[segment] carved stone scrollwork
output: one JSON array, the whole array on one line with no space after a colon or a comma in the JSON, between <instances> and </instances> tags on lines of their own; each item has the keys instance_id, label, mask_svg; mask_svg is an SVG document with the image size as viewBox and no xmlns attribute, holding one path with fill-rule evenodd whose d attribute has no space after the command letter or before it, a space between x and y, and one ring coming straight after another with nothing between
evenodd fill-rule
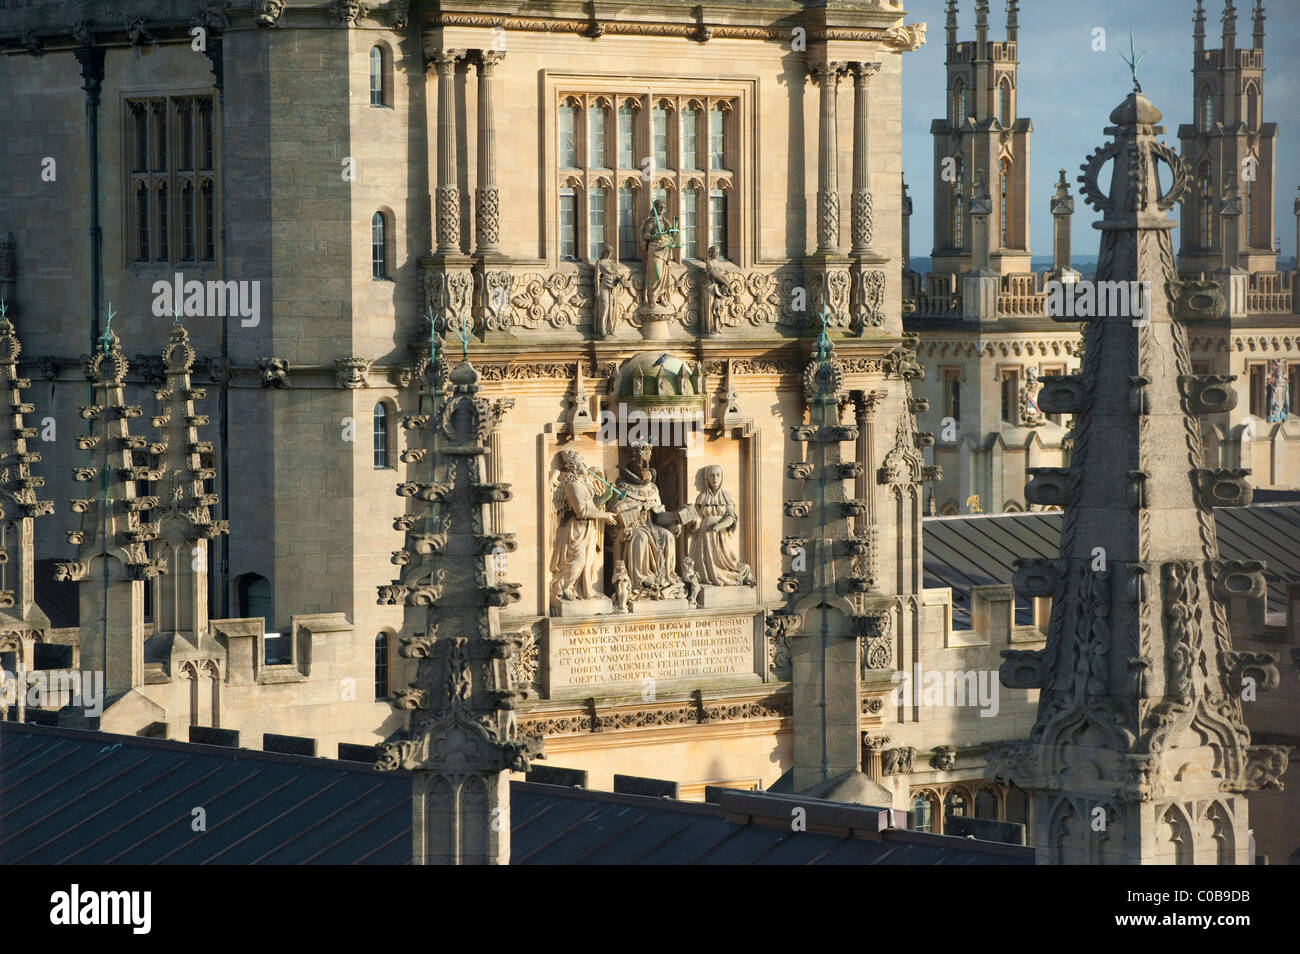
<instances>
[{"instance_id":1,"label":"carved stone scrollwork","mask_svg":"<svg viewBox=\"0 0 1300 954\"><path fill-rule=\"evenodd\" d=\"M884 308L885 276L884 271L859 269L854 272L852 302L853 328L860 336L866 328L877 328L883 325L885 318Z\"/></svg>"},{"instance_id":2,"label":"carved stone scrollwork","mask_svg":"<svg viewBox=\"0 0 1300 954\"><path fill-rule=\"evenodd\" d=\"M860 640L862 641L861 666L864 678L869 672L892 669L894 655L891 637L893 622L893 615L888 609L869 611L855 618Z\"/></svg>"}]
</instances>

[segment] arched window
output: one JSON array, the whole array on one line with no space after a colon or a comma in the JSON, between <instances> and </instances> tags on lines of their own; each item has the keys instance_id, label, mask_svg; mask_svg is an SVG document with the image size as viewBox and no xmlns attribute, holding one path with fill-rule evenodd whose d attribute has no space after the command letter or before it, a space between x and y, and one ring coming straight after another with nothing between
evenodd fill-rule
<instances>
[{"instance_id":1,"label":"arched window","mask_svg":"<svg viewBox=\"0 0 1300 954\"><path fill-rule=\"evenodd\" d=\"M181 195L182 213L183 242L182 261L195 261L195 226L194 189L192 183L186 182L182 189Z\"/></svg>"},{"instance_id":2,"label":"arched window","mask_svg":"<svg viewBox=\"0 0 1300 954\"><path fill-rule=\"evenodd\" d=\"M587 222L588 260L593 263L597 262L606 245L606 191L601 185L594 185L588 190L587 203Z\"/></svg>"},{"instance_id":3,"label":"arched window","mask_svg":"<svg viewBox=\"0 0 1300 954\"><path fill-rule=\"evenodd\" d=\"M1012 786L1006 791L1006 821L1019 824L1028 824L1029 816L1029 804L1027 795L1023 790Z\"/></svg>"},{"instance_id":4,"label":"arched window","mask_svg":"<svg viewBox=\"0 0 1300 954\"><path fill-rule=\"evenodd\" d=\"M1200 247L1204 249L1212 248L1213 242L1213 227L1214 203L1209 169L1208 164L1203 166L1199 178L1198 196L1200 216L1199 231Z\"/></svg>"},{"instance_id":5,"label":"arched window","mask_svg":"<svg viewBox=\"0 0 1300 954\"><path fill-rule=\"evenodd\" d=\"M996 820L998 816L998 800L994 792L988 789L982 789L975 797L974 812L975 818Z\"/></svg>"},{"instance_id":6,"label":"arched window","mask_svg":"<svg viewBox=\"0 0 1300 954\"><path fill-rule=\"evenodd\" d=\"M203 230L202 260L207 261L213 261L215 249L215 210L214 187L212 180L206 180L201 187Z\"/></svg>"},{"instance_id":7,"label":"arched window","mask_svg":"<svg viewBox=\"0 0 1300 954\"><path fill-rule=\"evenodd\" d=\"M578 106L571 101L567 101L559 107L557 132L558 146L558 165L562 168L577 168L577 148L576 135Z\"/></svg>"},{"instance_id":8,"label":"arched window","mask_svg":"<svg viewBox=\"0 0 1300 954\"><path fill-rule=\"evenodd\" d=\"M709 167L714 170L725 169L725 112L718 106L714 106L709 113Z\"/></svg>"},{"instance_id":9,"label":"arched window","mask_svg":"<svg viewBox=\"0 0 1300 954\"><path fill-rule=\"evenodd\" d=\"M1000 174L1000 246L1004 248L1008 247L1008 163L1003 159Z\"/></svg>"},{"instance_id":10,"label":"arched window","mask_svg":"<svg viewBox=\"0 0 1300 954\"><path fill-rule=\"evenodd\" d=\"M618 191L618 219L619 259L636 260L638 251L638 224L636 218L636 195L634 190L629 184L623 184Z\"/></svg>"},{"instance_id":11,"label":"arched window","mask_svg":"<svg viewBox=\"0 0 1300 954\"><path fill-rule=\"evenodd\" d=\"M146 261L150 258L149 239L149 194L146 185L142 181L136 188L137 223L137 260Z\"/></svg>"},{"instance_id":12,"label":"arched window","mask_svg":"<svg viewBox=\"0 0 1300 954\"><path fill-rule=\"evenodd\" d=\"M681 197L680 242L682 259L699 258L698 239L698 203L699 189L693 186L688 186L682 190Z\"/></svg>"},{"instance_id":13,"label":"arched window","mask_svg":"<svg viewBox=\"0 0 1300 954\"><path fill-rule=\"evenodd\" d=\"M965 817L968 813L968 805L966 795L958 790L954 790L949 792L944 801L944 812L945 816L956 816Z\"/></svg>"},{"instance_id":14,"label":"arched window","mask_svg":"<svg viewBox=\"0 0 1300 954\"><path fill-rule=\"evenodd\" d=\"M271 592L268 580L255 572L239 576L236 585L238 610L241 618L252 618L261 617L269 625L271 618Z\"/></svg>"},{"instance_id":15,"label":"arched window","mask_svg":"<svg viewBox=\"0 0 1300 954\"><path fill-rule=\"evenodd\" d=\"M587 111L587 154L586 163L589 168L602 168L607 166L606 127L606 110L602 105L592 104Z\"/></svg>"},{"instance_id":16,"label":"arched window","mask_svg":"<svg viewBox=\"0 0 1300 954\"><path fill-rule=\"evenodd\" d=\"M1214 121L1213 90L1208 84L1202 88L1200 99L1200 125L1202 131L1208 131L1211 127Z\"/></svg>"},{"instance_id":17,"label":"arched window","mask_svg":"<svg viewBox=\"0 0 1300 954\"><path fill-rule=\"evenodd\" d=\"M385 469L389 467L388 426L388 410L384 402L375 404L373 411L373 468L378 469Z\"/></svg>"},{"instance_id":18,"label":"arched window","mask_svg":"<svg viewBox=\"0 0 1300 954\"><path fill-rule=\"evenodd\" d=\"M964 184L964 172L961 158L956 159L956 171L953 186L952 208L953 210L952 229L953 248L960 250L964 244L964 211L963 206Z\"/></svg>"},{"instance_id":19,"label":"arched window","mask_svg":"<svg viewBox=\"0 0 1300 954\"><path fill-rule=\"evenodd\" d=\"M1260 101L1259 90L1255 83L1247 84L1246 93L1246 115L1248 128L1253 131L1258 129L1260 122Z\"/></svg>"},{"instance_id":20,"label":"arched window","mask_svg":"<svg viewBox=\"0 0 1300 954\"><path fill-rule=\"evenodd\" d=\"M168 214L169 207L167 186L165 182L159 185L157 196L158 227L158 246L156 259L160 261L169 261Z\"/></svg>"},{"instance_id":21,"label":"arched window","mask_svg":"<svg viewBox=\"0 0 1300 954\"><path fill-rule=\"evenodd\" d=\"M380 46L371 47L369 58L370 107L381 107L387 105L384 72L385 74L384 51Z\"/></svg>"},{"instance_id":22,"label":"arched window","mask_svg":"<svg viewBox=\"0 0 1300 954\"><path fill-rule=\"evenodd\" d=\"M376 279L384 279L388 277L388 270L386 240L386 221L383 212L376 212L372 217L372 277Z\"/></svg>"},{"instance_id":23,"label":"arched window","mask_svg":"<svg viewBox=\"0 0 1300 954\"><path fill-rule=\"evenodd\" d=\"M376 700L388 698L389 694L389 636L385 633L381 633L376 636L374 643L374 687Z\"/></svg>"},{"instance_id":24,"label":"arched window","mask_svg":"<svg viewBox=\"0 0 1300 954\"><path fill-rule=\"evenodd\" d=\"M924 796L918 796L912 802L911 811L912 815L910 827L914 830L923 831L931 831L931 802Z\"/></svg>"},{"instance_id":25,"label":"arched window","mask_svg":"<svg viewBox=\"0 0 1300 954\"><path fill-rule=\"evenodd\" d=\"M963 124L967 114L966 91L964 83L961 79L957 79L953 87L952 102L952 124L957 127Z\"/></svg>"},{"instance_id":26,"label":"arched window","mask_svg":"<svg viewBox=\"0 0 1300 954\"><path fill-rule=\"evenodd\" d=\"M1011 84L1007 78L1003 78L999 84L998 107L998 122L1004 127L1014 123L1011 102Z\"/></svg>"}]
</instances>

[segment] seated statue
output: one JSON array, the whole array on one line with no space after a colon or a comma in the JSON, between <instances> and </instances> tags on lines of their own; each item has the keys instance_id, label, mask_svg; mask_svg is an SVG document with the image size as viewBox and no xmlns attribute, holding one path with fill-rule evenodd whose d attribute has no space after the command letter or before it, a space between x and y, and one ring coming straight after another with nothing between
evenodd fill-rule
<instances>
[{"instance_id":1,"label":"seated statue","mask_svg":"<svg viewBox=\"0 0 1300 954\"><path fill-rule=\"evenodd\" d=\"M629 463L622 470L616 486L624 495L611 500L610 508L615 517L615 560L623 563L629 576L632 601L677 599L686 597L685 585L676 572L676 539L682 528L677 516L666 512L655 482L655 472L650 465L651 447L643 442L631 445Z\"/></svg>"},{"instance_id":2,"label":"seated statue","mask_svg":"<svg viewBox=\"0 0 1300 954\"><path fill-rule=\"evenodd\" d=\"M734 501L722 486L723 468L716 464L702 469L703 487L694 504L695 517L688 529L691 533L689 551L701 582L713 586L754 586L755 582L750 566L738 558L736 541L738 520Z\"/></svg>"}]
</instances>

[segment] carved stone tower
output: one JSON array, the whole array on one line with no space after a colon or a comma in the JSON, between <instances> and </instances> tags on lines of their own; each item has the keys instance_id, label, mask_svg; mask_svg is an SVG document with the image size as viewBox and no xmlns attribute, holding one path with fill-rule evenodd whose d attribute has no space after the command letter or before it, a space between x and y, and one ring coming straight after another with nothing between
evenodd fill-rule
<instances>
[{"instance_id":1,"label":"carved stone tower","mask_svg":"<svg viewBox=\"0 0 1300 954\"><path fill-rule=\"evenodd\" d=\"M116 334L106 329L89 369L97 402L81 408L81 416L91 423L91 433L76 440L79 449L90 452L91 466L74 468L73 479L89 484L86 498L71 500L71 512L82 514L82 529L68 531L69 542L77 548L77 560L56 565L56 579L79 582L82 669L104 671L106 700L110 700L143 684L143 586L163 569L163 561L150 555L146 545L158 535L158 525L142 518L160 503L157 497L139 496L136 482L160 480L160 473L146 466L137 466L134 454L147 448L146 438L131 435L128 420L142 416L142 407L124 403L123 384L128 368Z\"/></svg>"},{"instance_id":2,"label":"carved stone tower","mask_svg":"<svg viewBox=\"0 0 1300 954\"><path fill-rule=\"evenodd\" d=\"M934 273L963 273L974 267L981 250L989 268L1000 275L1030 271L1029 230L1029 139L1033 122L1017 115L1018 71L1018 0L1008 0L1005 42L988 40L988 0L976 0L976 40L957 42L957 0L947 0L947 116L932 122L931 130L934 142ZM974 198L977 181L987 185L993 209L985 234L978 236L968 220L968 202Z\"/></svg>"},{"instance_id":3,"label":"carved stone tower","mask_svg":"<svg viewBox=\"0 0 1300 954\"><path fill-rule=\"evenodd\" d=\"M402 427L423 446L405 452L410 463L427 465L430 481L399 483L397 493L411 502L407 513L396 518L394 527L405 532L406 546L392 555L402 573L392 584L379 587L379 603L405 606L401 656L418 659L417 679L409 689L395 693L395 706L411 710L409 729L381 746L380 770L413 770L413 862L417 864L508 864L510 839L509 771L524 771L541 749L541 739L518 737L515 709L519 697L511 663L523 637L501 632L500 609L519 599L519 585L498 581L496 556L516 548L513 536L489 533L488 512L492 503L510 499L508 484L487 482L484 461L491 435L504 409L479 395L479 374L466 359L450 373L451 397L431 413L405 417Z\"/></svg>"},{"instance_id":4,"label":"carved stone tower","mask_svg":"<svg viewBox=\"0 0 1300 954\"><path fill-rule=\"evenodd\" d=\"M1109 315L1092 320L1081 374L1046 378L1039 405L1046 411L1075 414L1076 445L1071 468L1033 468L1025 497L1032 503L1064 507L1059 558L1019 562L1014 583L1018 595L1053 598L1047 646L1041 651L1005 651L1001 677L1007 687L1041 689L1037 718L1028 740L993 747L986 775L1030 791L1034 801L1034 837L1039 863L1131 864L1135 863L1238 864L1250 862L1245 791L1278 786L1289 753L1285 747L1252 746L1242 713L1242 682L1250 678L1259 690L1276 685L1279 676L1269 655L1233 652L1225 601L1230 596L1263 593L1262 565L1221 559L1211 507L1248 504L1247 472L1206 469L1197 416L1227 410L1236 400L1228 377L1192 374L1187 332L1172 313L1178 287L1167 215L1189 186L1186 165L1157 138L1161 113L1136 90L1111 115L1113 141L1094 152L1083 167L1082 195L1103 214L1097 280L1125 283L1120 290L1149 289L1149 308L1139 317ZM1097 174L1113 158L1110 194L1100 191ZM1156 161L1167 163L1172 173L1171 187L1162 193Z\"/></svg>"},{"instance_id":5,"label":"carved stone tower","mask_svg":"<svg viewBox=\"0 0 1300 954\"><path fill-rule=\"evenodd\" d=\"M919 552L921 510L919 485L938 473L923 463L921 448L932 443L932 435L917 433L915 415L925 404L911 399L910 381L922 372L915 360L915 336L910 336L881 362L884 377L878 390L845 392L841 364L824 330L803 376L808 422L794 428L794 439L805 446L804 459L788 464L788 477L802 482L803 497L785 501L786 515L800 520L800 533L781 542L793 570L778 582L789 601L786 609L768 616L769 635L790 641L794 716L793 790L823 798L889 806L891 793L862 771L864 706L893 681L896 639L915 621L914 595L919 591L919 566L911 555ZM893 430L893 446L877 466L875 446L882 430ZM908 554L887 572L877 561L880 552ZM843 460L842 446L853 442L855 459ZM840 419L852 411L852 423Z\"/></svg>"},{"instance_id":6,"label":"carved stone tower","mask_svg":"<svg viewBox=\"0 0 1300 954\"><path fill-rule=\"evenodd\" d=\"M13 324L0 309L0 388L8 392L9 416L7 431L0 437L0 603L0 653L14 652L18 686L24 686L25 672L32 662L33 642L44 637L51 623L35 601L34 568L34 518L53 512L52 502L37 500L37 490L45 484L43 478L32 475L30 465L40 461L41 454L28 450L27 442L37 436L37 429L25 426L24 415L33 413L33 406L23 402L23 392L32 382L18 376L20 344ZM19 720L23 718L25 692L16 693ZM0 706L0 718L7 714Z\"/></svg>"},{"instance_id":7,"label":"carved stone tower","mask_svg":"<svg viewBox=\"0 0 1300 954\"><path fill-rule=\"evenodd\" d=\"M1050 206L1053 217L1053 266L1049 277L1063 283L1077 282L1081 274L1071 266L1071 222L1075 207L1074 201L1065 178L1066 170L1060 170L1060 177L1052 197Z\"/></svg>"},{"instance_id":8,"label":"carved stone tower","mask_svg":"<svg viewBox=\"0 0 1300 954\"><path fill-rule=\"evenodd\" d=\"M1227 268L1240 268L1250 273L1275 270L1277 251L1274 247L1275 151L1278 125L1262 121L1264 14L1262 0L1255 4L1253 46L1239 49L1236 38L1237 13L1233 0L1227 0L1222 17L1222 48L1205 50L1205 17L1202 2L1198 0L1194 20L1193 123L1181 125L1178 130L1182 157L1191 171L1191 192L1182 204L1179 267L1184 276ZM1221 205L1234 187L1241 203L1236 250L1227 247L1220 218ZM1225 253L1234 258L1225 264Z\"/></svg>"}]
</instances>

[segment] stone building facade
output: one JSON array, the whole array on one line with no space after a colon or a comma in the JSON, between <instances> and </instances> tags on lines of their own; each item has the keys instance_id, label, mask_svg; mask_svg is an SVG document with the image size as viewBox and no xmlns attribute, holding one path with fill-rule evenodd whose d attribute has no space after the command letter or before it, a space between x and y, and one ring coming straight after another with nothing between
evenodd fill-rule
<instances>
[{"instance_id":1,"label":"stone building facade","mask_svg":"<svg viewBox=\"0 0 1300 954\"><path fill-rule=\"evenodd\" d=\"M269 735L398 748L454 710L544 743L551 765L587 771L593 787L613 788L616 775L675 779L684 798L715 785L788 789L889 802L939 832L949 814L1032 822L1027 796L983 775L985 745L1029 732L1038 695L1028 687L993 691L956 674L994 674L1004 650L1041 647L1047 615L1017 626L1010 586L973 593L972 628L952 627L952 593L924 587L920 545L927 490L952 473L983 500L1023 500L1014 466L988 491L975 448L950 463L936 447L936 368L977 376L983 433L1003 431L992 412L1013 394L1027 466L1065 464L1064 422L1031 419L1020 388L984 380L998 363L1065 374L1077 367L1076 333L1042 316L1042 286L1014 283L1029 252L1022 197L1014 247L990 246L991 198L970 196L971 269L919 281L904 268L900 58L926 37L897 4L763 2L720 12L661 1L606 16L583 3L299 3L174 2L128 24L94 23L87 3L37 3L1 34L0 70L15 94L0 107L17 159L0 173L0 234L11 234L2 287L23 351L8 380L24 401L22 434L49 418L58 436L7 450L44 477L50 515L21 480L8 493L26 507L19 564L49 576L51 602L78 608L57 628L26 593L4 620L6 661L30 670L40 645L71 645L70 668L109 668L113 691L100 728L181 736L191 727L232 731L254 748ZM986 93L1017 84L1013 33L991 61L985 37L963 47L962 74ZM468 628L472 588L488 626L469 642L473 665L426 651L442 617ZM939 315L959 330L904 329L904 302L933 287ZM954 134L985 163L1004 137L990 128ZM479 446L471 476L452 471L439 440L464 444ZM499 798L501 772L524 765L496 748L482 774ZM931 673L974 697L934 703L923 685ZM488 559L476 572L439 566L451 554ZM1027 149L1028 120L1014 121L1012 151ZM450 409L457 395L473 404L473 425ZM443 526L455 494L462 524ZM1011 180L1028 195L1023 161ZM85 483L112 485L97 502Z\"/></svg>"},{"instance_id":2,"label":"stone building facade","mask_svg":"<svg viewBox=\"0 0 1300 954\"><path fill-rule=\"evenodd\" d=\"M935 240L932 275L904 271L905 326L922 337L920 354L935 371L924 383L930 409L920 421L938 436L932 458L945 474L928 493L936 513L995 512L1024 509L1025 469L1069 463L1071 417L1037 407L1042 377L1078 372L1082 341L1077 321L1052 319L1051 281L1072 289L1083 276L1072 267L1069 234L1075 204L1063 170L1052 195L1053 265L1049 272L1029 268L1027 152L1031 123L1016 113L1018 4L1008 3L1004 41L989 40L988 3L975 3L975 41L958 41L958 4L953 0L947 10L949 116L931 123L935 144ZM1265 36L1263 3L1254 6L1252 46L1237 45L1235 4L1225 4L1222 48L1206 50L1204 5L1197 3L1194 19L1193 85L1195 122L1178 127L1182 156L1193 170L1194 184L1181 205L1180 275L1185 282L1217 282L1217 289L1190 284L1177 305L1195 322L1189 341L1198 371L1235 375L1239 400L1233 410L1201 420L1207 454L1223 466L1251 467L1257 487L1272 490L1300 489L1300 357L1297 353L1295 271L1277 272L1273 222L1277 126L1264 120L1263 48Z\"/></svg>"}]
</instances>

